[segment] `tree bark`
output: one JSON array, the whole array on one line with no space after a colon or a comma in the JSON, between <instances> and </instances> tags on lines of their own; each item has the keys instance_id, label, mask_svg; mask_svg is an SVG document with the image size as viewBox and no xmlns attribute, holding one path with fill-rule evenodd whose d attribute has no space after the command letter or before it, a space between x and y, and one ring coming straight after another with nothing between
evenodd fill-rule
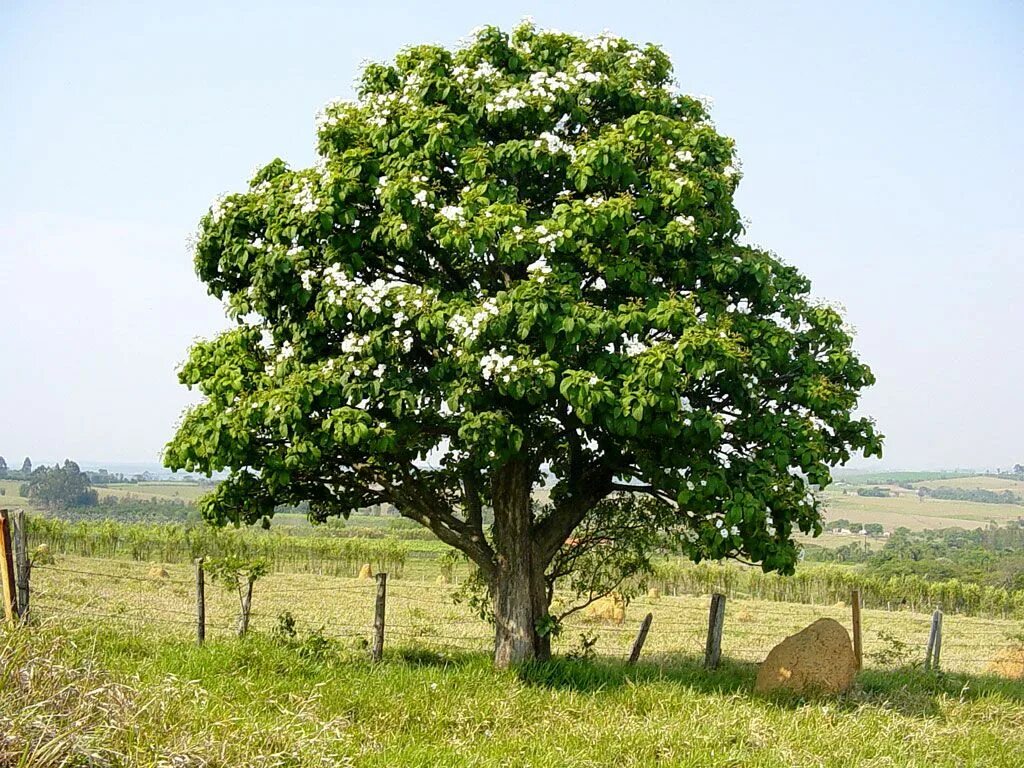
<instances>
[{"instance_id":1,"label":"tree bark","mask_svg":"<svg viewBox=\"0 0 1024 768\"><path fill-rule=\"evenodd\" d=\"M496 472L493 483L495 569L493 580L493 601L495 617L495 666L502 668L550 656L550 639L536 634L537 621L547 614L548 603L543 560L536 556L531 535L533 517L531 507L532 472L528 464L520 460L512 460Z\"/></svg>"}]
</instances>

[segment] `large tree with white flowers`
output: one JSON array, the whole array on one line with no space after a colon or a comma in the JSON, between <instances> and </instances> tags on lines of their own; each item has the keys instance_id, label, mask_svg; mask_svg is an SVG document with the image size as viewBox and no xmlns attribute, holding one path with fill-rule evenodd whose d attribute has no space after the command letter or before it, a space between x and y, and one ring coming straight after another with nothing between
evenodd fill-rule
<instances>
[{"instance_id":1,"label":"large tree with white flowers","mask_svg":"<svg viewBox=\"0 0 1024 768\"><path fill-rule=\"evenodd\" d=\"M859 394L874 379L852 350L850 333L837 310L809 298L809 280L769 252L741 242L742 223L732 200L740 177L732 141L716 132L702 99L677 93L668 57L660 48L605 35L583 38L522 25L508 33L487 26L454 51L433 44L405 49L391 63L366 66L355 100L330 104L318 118L318 163L296 170L277 159L257 172L246 191L224 197L202 218L195 249L196 269L212 295L223 298L236 327L193 348L179 378L206 398L187 413L165 456L168 467L193 471L230 471L201 505L211 522L251 523L271 517L278 505L307 501L317 521L377 503L388 503L470 558L490 588L496 627L495 658L499 666L548 655L552 582L565 574L579 527L626 511L658 526L694 559L736 558L791 573L799 556L794 533L820 531L820 508L811 488L830 482L830 468L856 453L880 454L881 440L870 421L853 415ZM550 487L549 503L534 502L532 491L542 481Z\"/></svg>"}]
</instances>

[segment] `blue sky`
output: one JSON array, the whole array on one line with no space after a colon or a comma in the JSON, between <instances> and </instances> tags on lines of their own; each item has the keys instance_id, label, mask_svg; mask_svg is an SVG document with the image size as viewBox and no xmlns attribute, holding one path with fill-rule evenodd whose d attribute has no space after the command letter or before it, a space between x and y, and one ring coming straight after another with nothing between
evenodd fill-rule
<instances>
[{"instance_id":1,"label":"blue sky","mask_svg":"<svg viewBox=\"0 0 1024 768\"><path fill-rule=\"evenodd\" d=\"M480 23L512 24L527 14L539 24L587 34L606 29L635 40L657 42L670 52L683 90L713 96L716 125L737 140L744 171L737 204L750 222L749 237L806 271L818 295L841 302L859 332L857 346L880 380L862 403L887 435L886 467L1001 466L1024 459L1024 191L1024 5L1015 2L901 3L474 2L470 3L104 3L7 2L0 2L0 290L0 454L19 464L22 456L120 461L155 461L189 398L172 373L191 340L224 327L220 306L194 277L184 241L214 196L241 187L254 167L278 155L297 166L313 161L313 115L329 99L348 96L362 60L390 58L403 44L455 41Z\"/></svg>"}]
</instances>

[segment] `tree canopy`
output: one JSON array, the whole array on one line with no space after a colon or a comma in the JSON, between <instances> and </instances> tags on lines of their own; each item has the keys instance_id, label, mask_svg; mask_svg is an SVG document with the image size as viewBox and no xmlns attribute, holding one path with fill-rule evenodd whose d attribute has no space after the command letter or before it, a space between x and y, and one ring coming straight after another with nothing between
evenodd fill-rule
<instances>
[{"instance_id":1,"label":"tree canopy","mask_svg":"<svg viewBox=\"0 0 1024 768\"><path fill-rule=\"evenodd\" d=\"M21 495L34 501L47 508L55 509L96 505L97 501L97 492L90 487L88 477L75 462L66 459L63 465L55 465L51 467L41 466L35 469L21 488Z\"/></svg>"},{"instance_id":2,"label":"tree canopy","mask_svg":"<svg viewBox=\"0 0 1024 768\"><path fill-rule=\"evenodd\" d=\"M220 198L201 220L194 251L197 272L238 326L192 349L179 378L206 398L187 413L164 458L172 469L231 472L202 505L210 521L250 523L272 515L276 505L307 501L316 520L377 503L390 503L475 561L495 594L499 662L544 653L534 627L546 615L551 596L550 566L588 515L600 514L602 501L637 496L636 515L648 515L694 559L736 557L789 573L799 558L794 533L820 531L820 510L811 486L830 483L830 468L858 452L880 455L881 441L870 420L853 415L860 393L874 378L852 349L851 333L837 309L811 298L808 279L770 252L747 243L733 197L741 175L732 140L717 133L704 100L678 92L665 51L605 34L586 39L522 24L509 33L487 26L454 51L432 44L405 49L391 62L366 65L355 100L330 104L318 118L318 163L300 170L276 159L256 172L247 190ZM550 487L550 504L530 504L531 487L544 480ZM494 509L494 527L483 526L483 507Z\"/></svg>"}]
</instances>

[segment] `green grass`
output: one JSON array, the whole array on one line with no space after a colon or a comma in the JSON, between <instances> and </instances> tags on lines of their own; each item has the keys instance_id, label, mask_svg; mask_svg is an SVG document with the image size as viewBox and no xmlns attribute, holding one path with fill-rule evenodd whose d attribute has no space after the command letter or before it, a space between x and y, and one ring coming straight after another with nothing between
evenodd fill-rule
<instances>
[{"instance_id":1,"label":"green grass","mask_svg":"<svg viewBox=\"0 0 1024 768\"><path fill-rule=\"evenodd\" d=\"M96 625L85 631L28 628L0 633L0 764L14 766L85 765L136 766L347 766L370 768L389 766L755 766L1018 766L1024 763L1024 686L992 678L887 670L867 670L852 693L833 699L764 698L753 694L754 665L728 661L714 673L703 670L695 657L677 656L631 669L619 662L559 661L518 671L494 672L485 654L439 654L392 647L381 665L371 665L360 651L330 646L319 659L303 653L303 646L262 636L210 642L203 649L183 641Z\"/></svg>"},{"instance_id":2,"label":"green grass","mask_svg":"<svg viewBox=\"0 0 1024 768\"><path fill-rule=\"evenodd\" d=\"M28 508L29 504L28 500L19 496L19 491L22 481L6 480L0 480L0 488L4 493L0 497L0 509Z\"/></svg>"},{"instance_id":3,"label":"green grass","mask_svg":"<svg viewBox=\"0 0 1024 768\"><path fill-rule=\"evenodd\" d=\"M129 635L156 631L167 637L186 639L194 636L194 571L190 565L164 565L166 576L151 575L151 566L143 563L62 556L55 567L37 567L33 573L33 612L43 625L76 626L98 621L117 624ZM281 613L290 612L301 635L317 632L343 643L362 644L371 636L376 585L373 580L301 573L273 573L260 580L254 589L252 627L260 633L271 634ZM388 643L409 642L431 651L485 651L490 645L493 630L467 606L455 602L459 586L435 582L441 570L436 562L422 561L420 572L388 580ZM645 596L630 603L622 625L580 612L572 616L553 645L556 653L566 654L579 647L581 634L596 639L595 652L618 660L627 656L639 622L648 611L655 617L644 654L661 658L700 653L704 647L708 607L707 595ZM775 644L821 617L832 617L850 629L851 609L843 603L820 605L774 602L733 595L728 602L722 653L735 660L760 662ZM1020 621L949 614L944 618L943 665L948 670L983 674L991 662L1024 628ZM864 651L868 666L891 646L882 633L890 633L908 645L911 661L922 661L930 624L930 604L926 611L867 609L863 611ZM208 637L223 639L231 636L238 612L238 597L219 585L209 584L206 590ZM565 597L556 595L557 611Z\"/></svg>"}]
</instances>

